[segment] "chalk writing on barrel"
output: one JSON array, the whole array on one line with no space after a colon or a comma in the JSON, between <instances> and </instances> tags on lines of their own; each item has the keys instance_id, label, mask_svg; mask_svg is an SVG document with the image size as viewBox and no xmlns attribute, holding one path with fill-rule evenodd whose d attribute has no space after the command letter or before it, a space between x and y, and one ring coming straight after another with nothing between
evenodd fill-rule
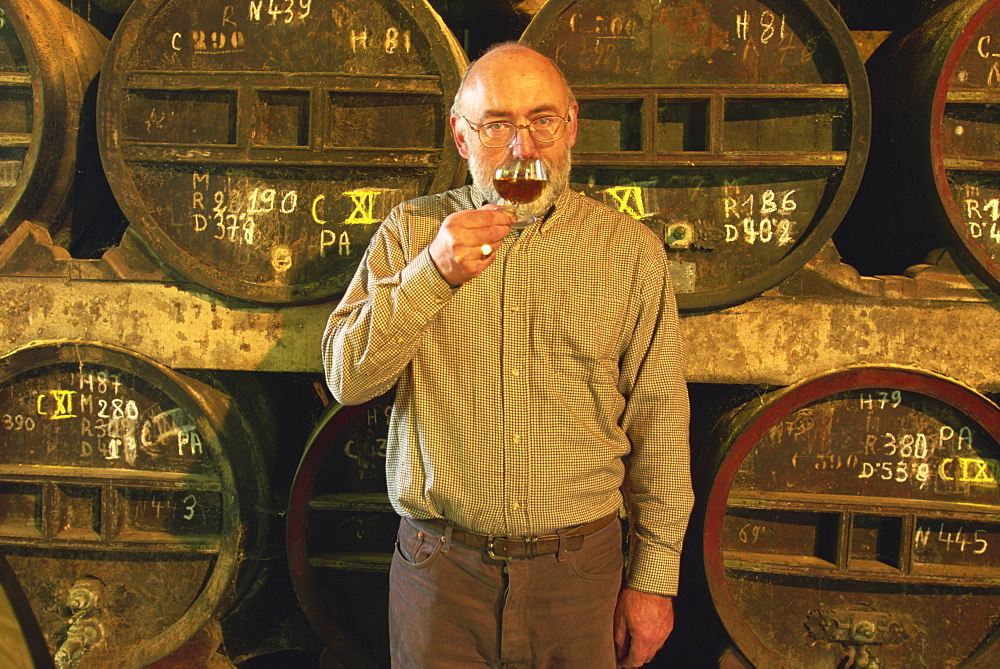
<instances>
[{"instance_id":1,"label":"chalk writing on barrel","mask_svg":"<svg viewBox=\"0 0 1000 669\"><path fill-rule=\"evenodd\" d=\"M608 188L603 191L611 197L617 210L628 215L637 220L642 220L651 215L646 212L642 188L637 186L622 186Z\"/></svg>"},{"instance_id":2,"label":"chalk writing on barrel","mask_svg":"<svg viewBox=\"0 0 1000 669\"><path fill-rule=\"evenodd\" d=\"M859 393L860 408L870 410L876 408L881 409L898 407L902 401L902 393L899 389L890 391L886 390Z\"/></svg>"},{"instance_id":3,"label":"chalk writing on barrel","mask_svg":"<svg viewBox=\"0 0 1000 669\"><path fill-rule=\"evenodd\" d=\"M346 225L357 224L368 225L379 222L373 215L375 198L380 194L380 191L375 189L354 189L343 192L343 195L351 198L354 207L347 219L342 222Z\"/></svg>"},{"instance_id":4,"label":"chalk writing on barrel","mask_svg":"<svg viewBox=\"0 0 1000 669\"><path fill-rule=\"evenodd\" d=\"M724 217L728 222L732 218L741 219L736 223L724 223L725 241L731 243L741 239L751 245L758 243L767 244L773 242L780 246L794 243L793 231L795 222L786 217L799 206L793 197L796 189L787 190L780 194L768 188L758 195L750 193L745 196L727 196L722 199Z\"/></svg>"},{"instance_id":5,"label":"chalk writing on barrel","mask_svg":"<svg viewBox=\"0 0 1000 669\"><path fill-rule=\"evenodd\" d=\"M44 393L39 393L36 397L36 408L38 416L45 416L50 420L54 420L74 418L78 416L74 413L73 400L76 391L68 390L54 389Z\"/></svg>"},{"instance_id":6,"label":"chalk writing on barrel","mask_svg":"<svg viewBox=\"0 0 1000 669\"><path fill-rule=\"evenodd\" d=\"M35 420L30 416L19 414L14 415L10 414L3 414L0 424L7 431L33 431L36 426Z\"/></svg>"},{"instance_id":7,"label":"chalk writing on barrel","mask_svg":"<svg viewBox=\"0 0 1000 669\"><path fill-rule=\"evenodd\" d=\"M967 198L963 202L969 229L969 235L974 239L988 239L995 243L1000 244L1000 226L998 222L1000 218L1000 198L981 199Z\"/></svg>"},{"instance_id":8,"label":"chalk writing on barrel","mask_svg":"<svg viewBox=\"0 0 1000 669\"><path fill-rule=\"evenodd\" d=\"M194 424L182 409L175 408L155 414L143 422L140 431L140 448L146 453L153 457L160 457L176 447L178 456L191 455L199 455L203 453L203 446L201 438Z\"/></svg>"},{"instance_id":9,"label":"chalk writing on barrel","mask_svg":"<svg viewBox=\"0 0 1000 669\"><path fill-rule=\"evenodd\" d=\"M959 526L958 530L945 532L945 523L942 522L936 534L936 540L945 546L945 551L950 551L953 547L962 553L968 548L972 554L983 554L988 550L989 542L979 534L987 534L987 530L977 529L970 532ZM918 526L914 533L914 544L918 549L927 547L935 531L930 526Z\"/></svg>"}]
</instances>

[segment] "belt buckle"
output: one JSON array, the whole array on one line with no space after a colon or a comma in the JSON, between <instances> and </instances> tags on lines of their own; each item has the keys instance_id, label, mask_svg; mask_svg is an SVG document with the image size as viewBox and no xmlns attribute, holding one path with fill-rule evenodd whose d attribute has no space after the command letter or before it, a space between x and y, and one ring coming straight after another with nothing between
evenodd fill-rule
<instances>
[{"instance_id":1,"label":"belt buckle","mask_svg":"<svg viewBox=\"0 0 1000 669\"><path fill-rule=\"evenodd\" d=\"M487 537L486 547L487 555L492 559L508 561L513 559L519 556L509 556L497 555L494 551L494 541L499 538L509 541L515 540L524 545L524 555L518 557L529 558L537 556L537 546L539 538L537 536L512 538L510 537L500 537L494 534L489 534Z\"/></svg>"},{"instance_id":2,"label":"belt buckle","mask_svg":"<svg viewBox=\"0 0 1000 669\"><path fill-rule=\"evenodd\" d=\"M511 556L497 555L494 551L494 541L498 538L503 538L491 533L487 536L486 549L488 557L496 560L507 561L511 559Z\"/></svg>"}]
</instances>

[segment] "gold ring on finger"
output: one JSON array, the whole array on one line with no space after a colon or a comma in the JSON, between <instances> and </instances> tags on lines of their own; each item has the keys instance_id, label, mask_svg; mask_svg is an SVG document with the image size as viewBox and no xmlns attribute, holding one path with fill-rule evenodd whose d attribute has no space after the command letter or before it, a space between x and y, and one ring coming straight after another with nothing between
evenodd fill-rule
<instances>
[{"instance_id":1,"label":"gold ring on finger","mask_svg":"<svg viewBox=\"0 0 1000 669\"><path fill-rule=\"evenodd\" d=\"M480 249L482 254L483 258L489 257L493 252L493 247L489 244L483 244Z\"/></svg>"}]
</instances>

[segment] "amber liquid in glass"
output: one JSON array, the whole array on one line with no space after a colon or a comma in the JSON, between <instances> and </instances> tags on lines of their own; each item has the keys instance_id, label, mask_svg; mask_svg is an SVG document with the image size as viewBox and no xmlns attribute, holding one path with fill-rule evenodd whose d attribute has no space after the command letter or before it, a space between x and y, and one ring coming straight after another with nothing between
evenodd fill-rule
<instances>
[{"instance_id":1,"label":"amber liquid in glass","mask_svg":"<svg viewBox=\"0 0 1000 669\"><path fill-rule=\"evenodd\" d=\"M513 204L522 204L531 202L538 198L545 186L546 180L519 178L515 177L513 178L498 178L494 179L494 185L498 194L505 200Z\"/></svg>"}]
</instances>

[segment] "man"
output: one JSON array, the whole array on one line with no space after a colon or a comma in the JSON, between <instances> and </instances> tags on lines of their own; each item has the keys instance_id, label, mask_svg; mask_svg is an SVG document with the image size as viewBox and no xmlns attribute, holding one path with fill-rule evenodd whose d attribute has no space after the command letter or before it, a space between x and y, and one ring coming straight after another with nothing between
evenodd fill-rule
<instances>
[{"instance_id":1,"label":"man","mask_svg":"<svg viewBox=\"0 0 1000 669\"><path fill-rule=\"evenodd\" d=\"M576 141L578 107L561 73L550 60L523 45L504 43L472 64L457 93L449 124L461 155L469 160L474 185L400 204L383 222L323 337L323 355L328 384L340 403L361 403L397 386L387 451L388 496L402 518L390 578L390 639L394 667L589 667L640 666L651 659L672 629L681 542L692 502L687 443L688 404L677 313L662 242L643 224L568 189L570 149ZM542 197L530 206L540 221L516 231L492 184L493 167L508 158L542 158L551 176ZM621 523L616 520L625 489L633 534L626 586L622 587Z\"/></svg>"}]
</instances>

